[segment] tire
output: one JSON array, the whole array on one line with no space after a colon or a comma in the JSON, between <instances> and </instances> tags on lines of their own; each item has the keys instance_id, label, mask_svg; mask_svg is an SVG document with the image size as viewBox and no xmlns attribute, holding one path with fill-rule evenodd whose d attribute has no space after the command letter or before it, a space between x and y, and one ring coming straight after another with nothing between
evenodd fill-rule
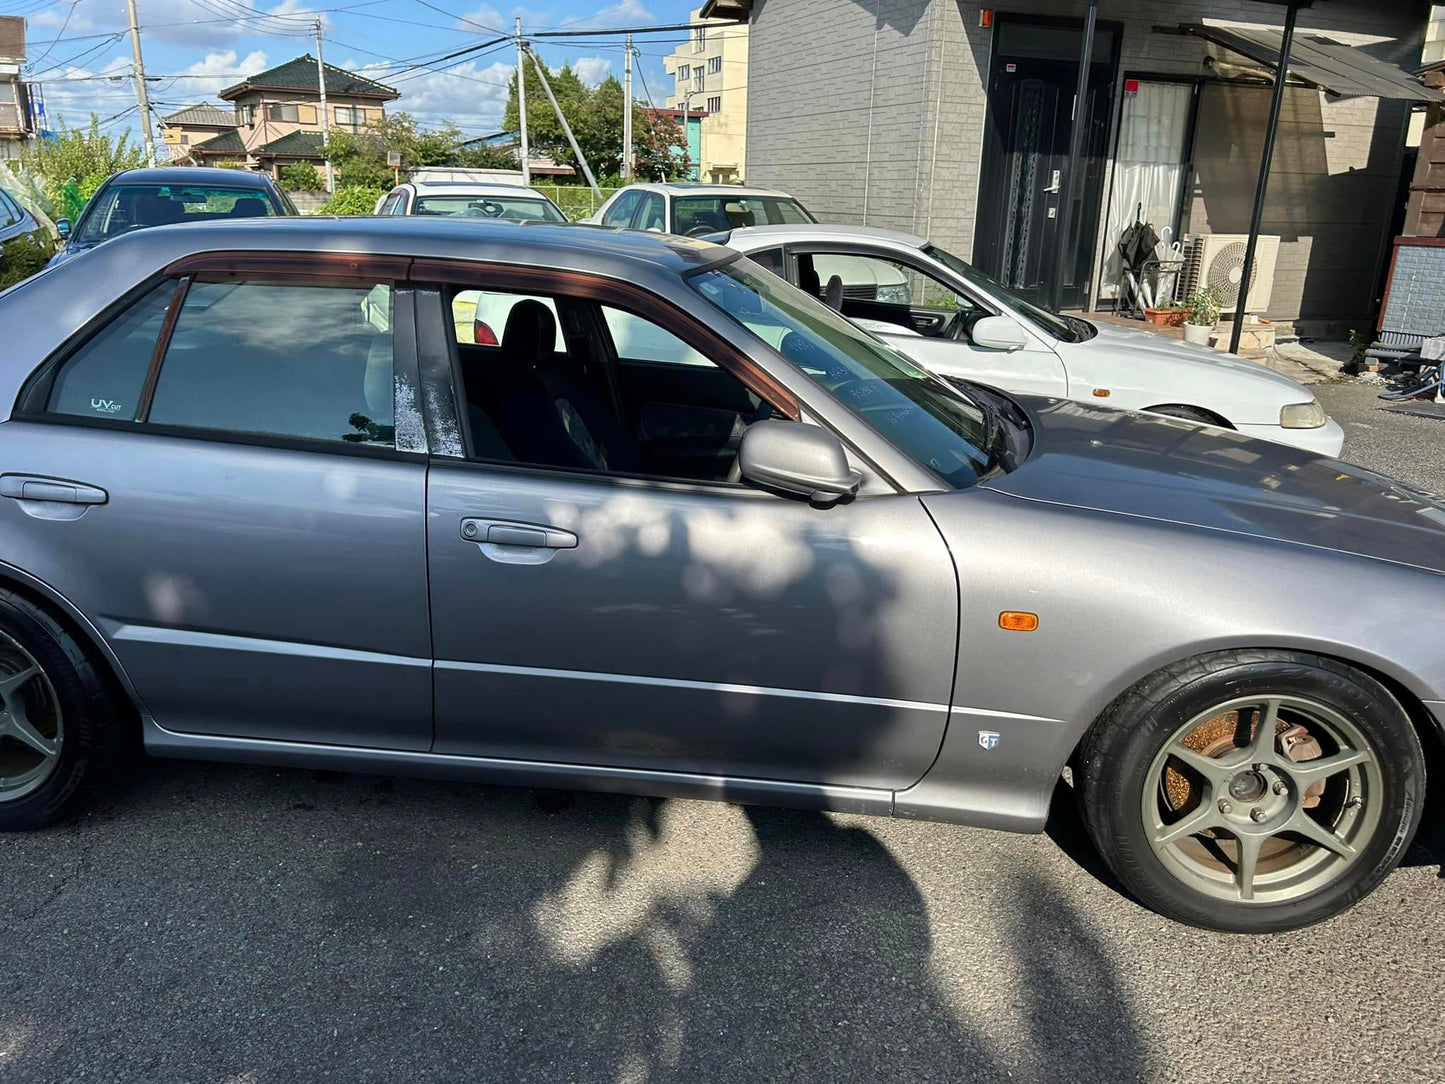
<instances>
[{"instance_id":1,"label":"tire","mask_svg":"<svg viewBox=\"0 0 1445 1084\"><path fill-rule=\"evenodd\" d=\"M111 753L117 733L115 708L105 683L83 648L48 612L21 596L0 588L0 691L0 719L4 719L0 746L0 831L35 830L62 819L81 792L82 784L95 765ZM58 740L58 754L48 757L20 739L9 722L12 696L18 697L33 731L49 741ZM25 680L23 668L27 661L39 670L36 677ZM40 774L28 783L16 783L32 771ZM25 681L25 685L9 689L14 677Z\"/></svg>"},{"instance_id":2,"label":"tire","mask_svg":"<svg viewBox=\"0 0 1445 1084\"><path fill-rule=\"evenodd\" d=\"M1080 746L1077 790L1087 830L1102 857L1127 890L1148 908L1190 925L1227 932L1262 933L1299 929L1342 913L1372 891L1399 862L1419 826L1425 793L1425 761L1419 737L1402 706L1380 682L1340 662L1305 653L1251 649L1217 652L1166 667L1138 683L1109 706Z\"/></svg>"},{"instance_id":3,"label":"tire","mask_svg":"<svg viewBox=\"0 0 1445 1084\"><path fill-rule=\"evenodd\" d=\"M1146 409L1149 413L1225 428L1234 428L1229 423L1219 416L1201 408L1185 405L1163 405Z\"/></svg>"}]
</instances>

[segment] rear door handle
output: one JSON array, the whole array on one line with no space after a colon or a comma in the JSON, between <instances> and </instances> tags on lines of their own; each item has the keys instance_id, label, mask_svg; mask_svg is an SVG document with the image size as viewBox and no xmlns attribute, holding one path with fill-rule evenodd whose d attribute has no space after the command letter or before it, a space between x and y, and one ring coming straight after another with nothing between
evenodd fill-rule
<instances>
[{"instance_id":1,"label":"rear door handle","mask_svg":"<svg viewBox=\"0 0 1445 1084\"><path fill-rule=\"evenodd\" d=\"M7 474L0 477L0 496L23 501L37 501L81 505L105 504L108 500L108 494L104 489L91 485L64 479L31 475Z\"/></svg>"}]
</instances>

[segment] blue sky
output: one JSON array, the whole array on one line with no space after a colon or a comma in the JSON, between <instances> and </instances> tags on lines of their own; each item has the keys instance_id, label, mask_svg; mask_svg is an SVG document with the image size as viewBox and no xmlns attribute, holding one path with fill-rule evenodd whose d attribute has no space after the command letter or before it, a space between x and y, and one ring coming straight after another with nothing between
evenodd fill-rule
<instances>
[{"instance_id":1,"label":"blue sky","mask_svg":"<svg viewBox=\"0 0 1445 1084\"><path fill-rule=\"evenodd\" d=\"M497 37L489 28L512 29L514 16L522 17L524 31L607 28L685 22L699 0L559 0L529 8L440 0L145 0L137 0L151 97L158 114L213 97L217 91L246 75L314 50L311 25L318 14L324 21L325 60L396 86L403 98L389 108L407 111L429 125L451 120L471 136L497 130L515 60L510 43L463 60L436 61L437 56ZM42 83L52 125L59 115L71 126L83 124L94 111L114 129L135 128L135 115L116 116L135 104L124 0L0 0L0 13L27 16L30 79ZM596 37L536 46L549 66L570 60L588 82L622 72L622 38ZM642 55L634 93L660 102L668 89L661 63L683 34L652 34L636 43Z\"/></svg>"}]
</instances>

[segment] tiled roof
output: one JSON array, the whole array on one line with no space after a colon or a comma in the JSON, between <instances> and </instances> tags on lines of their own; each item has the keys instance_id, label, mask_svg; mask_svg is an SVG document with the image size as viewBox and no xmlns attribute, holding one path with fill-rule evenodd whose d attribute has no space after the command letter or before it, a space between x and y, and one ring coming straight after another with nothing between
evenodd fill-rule
<instances>
[{"instance_id":1,"label":"tiled roof","mask_svg":"<svg viewBox=\"0 0 1445 1084\"><path fill-rule=\"evenodd\" d=\"M318 91L318 83L316 59L307 54L261 73L249 76L240 83L221 92L219 96L224 100L233 100L250 88L264 88L307 91ZM326 93L331 94L379 98L392 101L400 96L395 89L326 63Z\"/></svg>"},{"instance_id":2,"label":"tiled roof","mask_svg":"<svg viewBox=\"0 0 1445 1084\"><path fill-rule=\"evenodd\" d=\"M200 103L179 110L163 117L162 121L167 124L209 126L227 128L234 128L237 124L234 112L230 108L225 108L209 103Z\"/></svg>"},{"instance_id":3,"label":"tiled roof","mask_svg":"<svg viewBox=\"0 0 1445 1084\"><path fill-rule=\"evenodd\" d=\"M190 147L191 154L223 155L244 157L246 153L246 147L238 131L231 129Z\"/></svg>"},{"instance_id":4,"label":"tiled roof","mask_svg":"<svg viewBox=\"0 0 1445 1084\"><path fill-rule=\"evenodd\" d=\"M298 130L287 134L255 149L254 153L258 156L267 155L324 158L322 133Z\"/></svg>"}]
</instances>

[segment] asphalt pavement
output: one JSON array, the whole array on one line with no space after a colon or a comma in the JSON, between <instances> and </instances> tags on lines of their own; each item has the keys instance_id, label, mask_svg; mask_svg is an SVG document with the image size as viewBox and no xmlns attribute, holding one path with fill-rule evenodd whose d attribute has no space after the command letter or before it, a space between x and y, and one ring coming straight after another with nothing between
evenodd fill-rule
<instances>
[{"instance_id":1,"label":"asphalt pavement","mask_svg":"<svg viewBox=\"0 0 1445 1084\"><path fill-rule=\"evenodd\" d=\"M72 821L39 834L0 837L0 1081L498 1081L595 1082L910 1081L1438 1081L1445 1077L1445 882L1436 856L1420 846L1376 893L1344 917L1298 934L1253 938L1199 932L1156 917L1123 895L1093 859L1063 789L1048 835L1028 837L939 825L714 804L510 789L299 771L144 761L105 785ZM1382 412L1370 387L1325 385L1319 397L1347 429L1346 457L1445 491L1445 423Z\"/></svg>"}]
</instances>

